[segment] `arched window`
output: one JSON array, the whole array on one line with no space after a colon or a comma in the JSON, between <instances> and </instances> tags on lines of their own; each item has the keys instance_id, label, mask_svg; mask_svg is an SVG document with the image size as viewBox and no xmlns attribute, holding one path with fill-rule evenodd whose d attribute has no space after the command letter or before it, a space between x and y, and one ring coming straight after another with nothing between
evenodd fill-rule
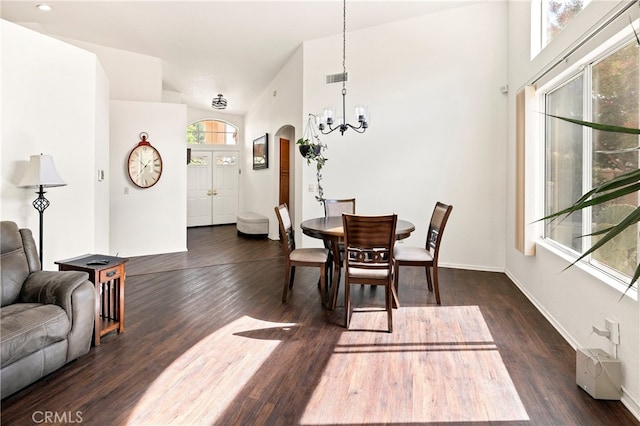
<instances>
[{"instance_id":1,"label":"arched window","mask_svg":"<svg viewBox=\"0 0 640 426\"><path fill-rule=\"evenodd\" d=\"M238 145L238 128L229 123L217 120L203 120L191 124L187 126L187 144L206 144L229 145Z\"/></svg>"}]
</instances>

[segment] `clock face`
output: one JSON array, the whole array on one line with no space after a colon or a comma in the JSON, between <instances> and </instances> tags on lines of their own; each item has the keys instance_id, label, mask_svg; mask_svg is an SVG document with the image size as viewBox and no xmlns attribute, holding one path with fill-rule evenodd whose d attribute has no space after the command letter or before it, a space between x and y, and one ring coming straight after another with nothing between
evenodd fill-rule
<instances>
[{"instance_id":1,"label":"clock face","mask_svg":"<svg viewBox=\"0 0 640 426\"><path fill-rule=\"evenodd\" d=\"M128 163L128 173L133 183L137 186L143 188L149 188L157 183L162 173L162 160L158 151L153 147L148 144L140 144L130 152Z\"/></svg>"}]
</instances>

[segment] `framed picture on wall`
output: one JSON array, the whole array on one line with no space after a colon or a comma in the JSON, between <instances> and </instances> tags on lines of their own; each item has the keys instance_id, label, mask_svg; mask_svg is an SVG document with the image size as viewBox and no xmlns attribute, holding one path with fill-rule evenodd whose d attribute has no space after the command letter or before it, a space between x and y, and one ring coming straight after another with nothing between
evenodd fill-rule
<instances>
[{"instance_id":1,"label":"framed picture on wall","mask_svg":"<svg viewBox=\"0 0 640 426\"><path fill-rule=\"evenodd\" d=\"M255 170L268 168L268 134L264 134L258 138L253 141L253 169Z\"/></svg>"}]
</instances>

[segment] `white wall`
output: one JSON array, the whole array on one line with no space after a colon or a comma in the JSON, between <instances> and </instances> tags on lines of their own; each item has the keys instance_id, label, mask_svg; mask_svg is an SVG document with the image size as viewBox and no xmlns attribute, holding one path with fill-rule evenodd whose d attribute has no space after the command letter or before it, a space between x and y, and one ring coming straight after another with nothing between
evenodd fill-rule
<instances>
[{"instance_id":1,"label":"white wall","mask_svg":"<svg viewBox=\"0 0 640 426\"><path fill-rule=\"evenodd\" d=\"M110 174L109 153L110 149L109 140L109 81L100 63L96 61L96 91L95 114L95 146L94 188L95 192L93 213L95 225L95 246L92 252L104 254L110 252L110 210L109 206L110 200Z\"/></svg>"},{"instance_id":2,"label":"white wall","mask_svg":"<svg viewBox=\"0 0 640 426\"><path fill-rule=\"evenodd\" d=\"M68 186L48 189L46 196L51 203L44 215L44 269L57 269L53 262L86 253L108 251L108 212L107 181L97 182L97 168L105 167L104 154L108 152L108 111L105 107L107 101L108 83L95 55L62 42L2 20L1 25L2 82L1 201L1 219L14 221L21 227L31 228L37 243L39 221L38 214L31 204L36 197L34 190L16 187L25 172L30 155L43 153L52 155L59 173Z\"/></svg>"},{"instance_id":3,"label":"white wall","mask_svg":"<svg viewBox=\"0 0 640 426\"><path fill-rule=\"evenodd\" d=\"M385 25L347 34L347 118L354 123L353 109L356 104L367 104L371 115L370 128L362 135L349 130L342 137L338 131L320 138L328 145L323 184L325 198L356 197L357 212L367 214L394 213L416 225L416 230L406 242L415 245L423 244L432 210L437 200L454 205L441 251L441 264L465 268L502 271L504 267L504 208L506 162L506 118L507 98L499 90L506 82L506 2L489 2ZM341 84L325 86L324 75L341 72L342 36L305 42L304 81L304 112L319 113L330 104L341 110ZM321 215L323 210L310 193L303 192L303 218ZM304 172L302 189L315 182L315 172L308 166Z\"/></svg>"},{"instance_id":4,"label":"white wall","mask_svg":"<svg viewBox=\"0 0 640 426\"><path fill-rule=\"evenodd\" d=\"M563 271L570 263L539 244L535 256L525 257L514 249L515 190L513 183L515 179L515 93L536 75L571 43L596 24L618 1L597 1L592 3L539 56L531 60L529 48L530 2L510 1L509 6L509 64L509 85L512 89L509 95L509 132L507 181L509 185L507 190L506 239L506 268L508 274L563 335L573 347L599 347L612 352L605 339L591 335L592 325L604 326L604 318L610 318L620 322L621 343L617 354L622 362L623 384L623 403L640 418L640 343L640 310L637 301L630 297L621 297L621 293L576 266ZM534 158L527 158L527 166L534 167ZM533 212L534 217L541 217L541 212ZM531 197L535 194L526 194Z\"/></svg>"},{"instance_id":5,"label":"white wall","mask_svg":"<svg viewBox=\"0 0 640 426\"><path fill-rule=\"evenodd\" d=\"M61 40L96 54L110 81L110 100L123 100L157 102L161 102L163 97L162 84L162 64L160 59L149 56L72 39L60 38Z\"/></svg>"},{"instance_id":6,"label":"white wall","mask_svg":"<svg viewBox=\"0 0 640 426\"><path fill-rule=\"evenodd\" d=\"M120 256L134 256L186 251L186 196L187 182L185 129L187 124L187 114L186 105L127 101L111 101L110 123L111 135L110 169L111 181L110 205L111 223L111 250L119 253ZM132 184L126 172L126 164L130 151L140 142L139 133L148 132L148 141L159 151L163 161L163 169L160 181L150 188L142 189Z\"/></svg>"},{"instance_id":7,"label":"white wall","mask_svg":"<svg viewBox=\"0 0 640 426\"><path fill-rule=\"evenodd\" d=\"M275 140L274 134L285 125L293 126L299 138L302 134L301 120L302 110L302 48L298 48L275 78L264 91L245 117L245 123L243 149L245 153L242 164L241 187L245 189L240 201L244 211L251 211L264 215L270 219L269 237L278 240L278 226L274 211L274 207L278 205L279 173L278 167L279 151L279 145ZM253 140L268 132L269 168L261 170L253 170L252 163L252 146ZM292 166L291 175L296 176L296 170L301 170L302 156L297 155ZM291 213L295 222L299 210L292 208ZM291 150L293 151L296 140L291 140ZM294 192L299 192L301 188L297 187ZM296 185L301 181L296 177ZM292 194L294 201L296 196Z\"/></svg>"},{"instance_id":8,"label":"white wall","mask_svg":"<svg viewBox=\"0 0 640 426\"><path fill-rule=\"evenodd\" d=\"M109 82L109 99L104 106L107 117L110 110L112 115L103 134L107 136L110 151L96 153L97 160L104 164L108 171L105 178L109 208L103 209L111 213L109 233L110 253L122 256L134 256L186 250L186 140L187 110L186 105L162 103L168 99L179 99L179 94L162 90L162 61L157 58L71 39L62 39L66 42L95 53L103 66ZM164 170L160 182L150 189L142 190L131 184L123 164L139 140L138 135L143 131L149 133L151 143L159 149L164 163ZM124 194L125 188L129 189L129 194Z\"/></svg>"}]
</instances>

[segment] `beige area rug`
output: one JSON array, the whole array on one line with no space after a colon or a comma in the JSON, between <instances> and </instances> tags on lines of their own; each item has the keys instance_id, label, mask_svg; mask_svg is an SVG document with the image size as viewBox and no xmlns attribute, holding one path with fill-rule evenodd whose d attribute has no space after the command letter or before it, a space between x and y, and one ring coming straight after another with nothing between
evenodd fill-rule
<instances>
[{"instance_id":1,"label":"beige area rug","mask_svg":"<svg viewBox=\"0 0 640 426\"><path fill-rule=\"evenodd\" d=\"M349 331L343 334L302 419L300 424L364 424L373 420L377 423L468 422L509 421L528 420L528 416L477 305L454 307L427 307L401 308L394 312L394 333L370 333L355 331L359 329L386 330L386 313L354 312ZM341 403L330 413L321 407L336 406L336 401ZM371 324L372 316L376 316L377 324Z\"/></svg>"}]
</instances>

